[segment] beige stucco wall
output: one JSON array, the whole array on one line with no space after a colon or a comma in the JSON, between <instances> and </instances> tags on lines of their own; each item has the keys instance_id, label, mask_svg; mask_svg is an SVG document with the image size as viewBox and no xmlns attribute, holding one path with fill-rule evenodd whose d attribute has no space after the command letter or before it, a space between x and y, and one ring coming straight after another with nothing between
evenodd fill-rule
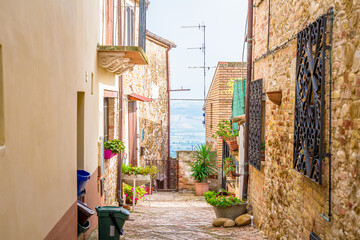
<instances>
[{"instance_id":1,"label":"beige stucco wall","mask_svg":"<svg viewBox=\"0 0 360 240\"><path fill-rule=\"evenodd\" d=\"M43 239L67 210L76 200L76 174L77 162L76 146L77 91L85 91L85 148L84 152L85 170L93 173L97 166L98 110L97 68L96 55L98 37L99 1L27 1L14 0L0 2L0 43L2 47L4 89L5 111L5 147L0 147L0 206L0 239ZM91 95L91 72L94 72L94 95ZM89 72L89 81L85 80L85 70Z\"/></svg>"}]
</instances>

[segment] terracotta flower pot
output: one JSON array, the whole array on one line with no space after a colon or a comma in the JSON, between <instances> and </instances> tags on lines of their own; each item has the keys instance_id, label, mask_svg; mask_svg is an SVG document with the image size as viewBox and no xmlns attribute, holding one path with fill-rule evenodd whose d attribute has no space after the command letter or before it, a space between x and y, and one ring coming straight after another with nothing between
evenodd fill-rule
<instances>
[{"instance_id":1,"label":"terracotta flower pot","mask_svg":"<svg viewBox=\"0 0 360 240\"><path fill-rule=\"evenodd\" d=\"M265 151L261 151L261 161L265 161Z\"/></svg>"},{"instance_id":2,"label":"terracotta flower pot","mask_svg":"<svg viewBox=\"0 0 360 240\"><path fill-rule=\"evenodd\" d=\"M154 186L153 188L152 186L150 190L150 187L145 187L145 191L150 195L154 194L153 193Z\"/></svg>"},{"instance_id":3,"label":"terracotta flower pot","mask_svg":"<svg viewBox=\"0 0 360 240\"><path fill-rule=\"evenodd\" d=\"M282 92L281 90L279 91L272 91L266 92L267 95L269 100L275 104L277 105L281 105L282 97Z\"/></svg>"},{"instance_id":4,"label":"terracotta flower pot","mask_svg":"<svg viewBox=\"0 0 360 240\"><path fill-rule=\"evenodd\" d=\"M105 149L104 152L104 159L110 159L117 154L115 152L114 154L111 150Z\"/></svg>"},{"instance_id":5,"label":"terracotta flower pot","mask_svg":"<svg viewBox=\"0 0 360 240\"><path fill-rule=\"evenodd\" d=\"M205 192L208 192L209 190L209 183L207 182L203 182L199 183L195 183L195 195L199 196L203 196Z\"/></svg>"},{"instance_id":6,"label":"terracotta flower pot","mask_svg":"<svg viewBox=\"0 0 360 240\"><path fill-rule=\"evenodd\" d=\"M227 145L229 146L230 150L235 151L237 151L239 146L237 143L236 139L232 139L230 140L226 140Z\"/></svg>"}]
</instances>

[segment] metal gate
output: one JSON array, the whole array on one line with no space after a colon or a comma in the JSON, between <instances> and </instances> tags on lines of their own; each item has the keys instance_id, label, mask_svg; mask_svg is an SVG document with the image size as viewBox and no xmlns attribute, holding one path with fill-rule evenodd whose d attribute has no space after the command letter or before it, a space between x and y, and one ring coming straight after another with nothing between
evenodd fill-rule
<instances>
[{"instance_id":1,"label":"metal gate","mask_svg":"<svg viewBox=\"0 0 360 240\"><path fill-rule=\"evenodd\" d=\"M157 167L158 171L156 175L153 179L154 186L156 191L178 191L179 169L178 159L172 159L172 158L169 160L146 160L145 162L147 166L153 166Z\"/></svg>"}]
</instances>

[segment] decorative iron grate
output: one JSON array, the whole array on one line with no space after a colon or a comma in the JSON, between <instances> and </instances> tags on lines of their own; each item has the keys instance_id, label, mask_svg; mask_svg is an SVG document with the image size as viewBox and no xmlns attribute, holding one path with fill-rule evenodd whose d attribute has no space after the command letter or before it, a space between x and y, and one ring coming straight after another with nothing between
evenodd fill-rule
<instances>
[{"instance_id":1,"label":"decorative iron grate","mask_svg":"<svg viewBox=\"0 0 360 240\"><path fill-rule=\"evenodd\" d=\"M323 148L324 118L325 66L326 34L326 29L327 15L323 15L314 22L297 34L297 40L296 84L295 109L293 167L294 169L321 185L322 159L324 157Z\"/></svg>"},{"instance_id":2,"label":"decorative iron grate","mask_svg":"<svg viewBox=\"0 0 360 240\"><path fill-rule=\"evenodd\" d=\"M256 169L260 170L261 164L260 147L261 149L261 137L262 115L262 91L263 79L258 79L260 80L251 81L250 86L250 104L249 109L250 113L249 130L249 163L255 167Z\"/></svg>"},{"instance_id":3,"label":"decorative iron grate","mask_svg":"<svg viewBox=\"0 0 360 240\"><path fill-rule=\"evenodd\" d=\"M320 240L322 239L313 232L310 234L310 240Z\"/></svg>"}]
</instances>

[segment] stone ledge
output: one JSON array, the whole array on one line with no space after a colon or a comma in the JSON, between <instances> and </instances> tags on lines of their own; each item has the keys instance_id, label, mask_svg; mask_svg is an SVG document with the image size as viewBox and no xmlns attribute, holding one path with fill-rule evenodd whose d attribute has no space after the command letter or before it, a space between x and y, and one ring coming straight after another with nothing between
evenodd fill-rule
<instances>
[{"instance_id":1,"label":"stone ledge","mask_svg":"<svg viewBox=\"0 0 360 240\"><path fill-rule=\"evenodd\" d=\"M107 70L116 74L121 74L129 70L132 70L135 65L147 65L148 61L147 57L145 53L141 47L133 46L116 46L98 45L98 49L97 49L99 61L99 65Z\"/></svg>"}]
</instances>

